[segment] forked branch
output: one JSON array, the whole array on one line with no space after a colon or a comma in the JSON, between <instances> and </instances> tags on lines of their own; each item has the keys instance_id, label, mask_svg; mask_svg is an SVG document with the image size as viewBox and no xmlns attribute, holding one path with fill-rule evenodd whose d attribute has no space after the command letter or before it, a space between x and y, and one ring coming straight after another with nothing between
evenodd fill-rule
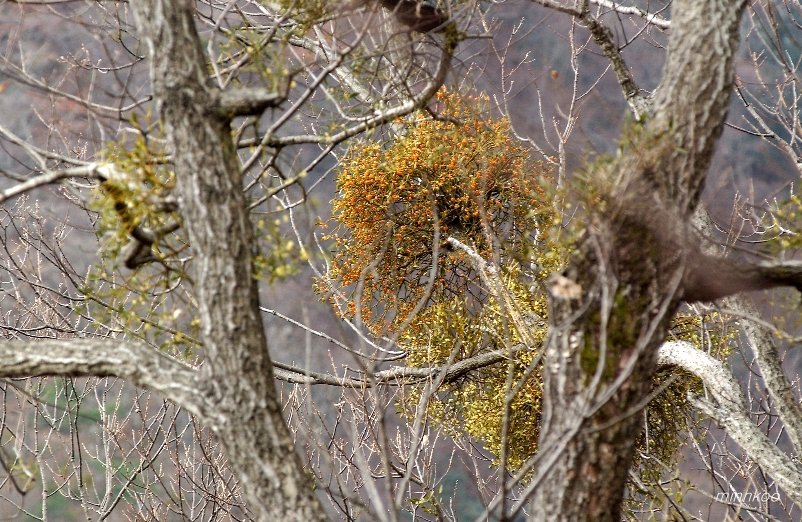
<instances>
[{"instance_id":1,"label":"forked branch","mask_svg":"<svg viewBox=\"0 0 802 522\"><path fill-rule=\"evenodd\" d=\"M729 435L763 470L774 478L777 483L797 505L802 505L802 469L777 447L749 417L747 402L738 384L721 362L686 342L669 342L661 346L658 353L658 364L662 366L677 366L693 374L702 380L709 395L713 399L714 403L692 397L694 405L723 426Z\"/></svg>"}]
</instances>

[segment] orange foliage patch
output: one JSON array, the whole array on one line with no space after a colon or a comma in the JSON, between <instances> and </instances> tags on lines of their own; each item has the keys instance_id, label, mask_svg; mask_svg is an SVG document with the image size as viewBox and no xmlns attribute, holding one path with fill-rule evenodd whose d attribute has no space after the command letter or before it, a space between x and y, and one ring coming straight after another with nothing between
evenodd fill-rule
<instances>
[{"instance_id":1,"label":"orange foliage patch","mask_svg":"<svg viewBox=\"0 0 802 522\"><path fill-rule=\"evenodd\" d=\"M488 101L480 97L464 97L442 90L437 101L441 118L433 119L421 116L408 127L406 133L388 144L366 143L351 150L341 163L338 180L339 195L333 202L333 235L335 250L330 277L343 297L334 301L342 315L353 316L359 301L363 321L376 332L397 327L421 299L430 304L452 296L474 291L480 300L475 273L463 252L452 250L445 241L450 235L472 246L486 257L522 255L535 240L543 240L551 207L546 198L543 181L552 177L545 164L532 161L528 150L514 139L507 118L489 118L483 109ZM430 281L435 260L434 282Z\"/></svg>"}]
</instances>

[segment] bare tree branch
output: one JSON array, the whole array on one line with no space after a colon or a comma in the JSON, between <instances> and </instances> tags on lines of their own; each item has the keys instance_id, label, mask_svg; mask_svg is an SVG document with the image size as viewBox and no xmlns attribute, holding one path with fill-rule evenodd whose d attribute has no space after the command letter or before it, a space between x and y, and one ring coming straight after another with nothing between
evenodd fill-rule
<instances>
[{"instance_id":1,"label":"bare tree branch","mask_svg":"<svg viewBox=\"0 0 802 522\"><path fill-rule=\"evenodd\" d=\"M0 193L0 204L11 198L34 189L66 179L79 177L84 178L89 178L102 179L103 175L100 172L103 166L96 163L62 170L49 171L34 177L27 181L15 185Z\"/></svg>"},{"instance_id":2,"label":"bare tree branch","mask_svg":"<svg viewBox=\"0 0 802 522\"><path fill-rule=\"evenodd\" d=\"M625 98L636 118L640 117L649 113L651 109L649 99L640 94L640 89L637 85L630 69L622 57L621 52L610 29L603 24L599 19L591 14L588 2L581 2L579 8L569 7L552 0L531 0L534 2L570 15L577 19L584 26L589 30L594 40L610 63L624 94Z\"/></svg>"},{"instance_id":3,"label":"bare tree branch","mask_svg":"<svg viewBox=\"0 0 802 522\"><path fill-rule=\"evenodd\" d=\"M451 61L459 39L454 35L446 34L443 38L440 58L435 72L432 78L424 88L413 98L373 116L365 118L362 122L338 132L330 136L322 135L294 135L283 137L278 137L267 134L263 140L263 145L278 146L283 146L314 143L327 145L340 143L365 131L386 123L390 122L399 117L404 116L424 106L434 95L444 83L451 67Z\"/></svg>"},{"instance_id":4,"label":"bare tree branch","mask_svg":"<svg viewBox=\"0 0 802 522\"><path fill-rule=\"evenodd\" d=\"M627 6L617 2L606 0L590 0L590 3L606 8L619 14L628 15L634 15L643 19L648 23L663 29L668 29L671 25L671 21L659 15L642 9L636 6Z\"/></svg>"},{"instance_id":5,"label":"bare tree branch","mask_svg":"<svg viewBox=\"0 0 802 522\"><path fill-rule=\"evenodd\" d=\"M724 426L728 433L766 473L770 474L796 504L802 506L802 469L777 447L748 416L748 404L738 384L722 363L686 342L668 342L661 346L658 352L658 364L681 367L700 378L716 404L711 404L705 401L694 399L695 405L708 415Z\"/></svg>"},{"instance_id":6,"label":"bare tree branch","mask_svg":"<svg viewBox=\"0 0 802 522\"><path fill-rule=\"evenodd\" d=\"M802 451L802 409L782 368L780 355L772 333L764 323L758 320L758 312L745 296L731 295L724 300L725 313L733 313L740 318L739 325L754 355L764 381L765 386L782 421L787 434L797 452ZM700 207L695 214L693 222L707 241L701 247L707 255L715 255L711 238L714 230L713 221L708 213ZM718 274L714 275L713 280L718 280Z\"/></svg>"},{"instance_id":7,"label":"bare tree branch","mask_svg":"<svg viewBox=\"0 0 802 522\"><path fill-rule=\"evenodd\" d=\"M0 378L21 378L51 375L78 377L83 376L105 377L112 376L124 379L137 386L157 392L196 415L208 413L202 398L198 396L199 384L196 371L193 367L142 343L115 339L34 339L27 341L0 341Z\"/></svg>"},{"instance_id":8,"label":"bare tree branch","mask_svg":"<svg viewBox=\"0 0 802 522\"><path fill-rule=\"evenodd\" d=\"M651 109L648 99L640 94L640 89L636 83L631 71L622 56L611 30L590 13L589 7L586 3L577 18L586 26L604 55L610 62L619 84L622 89L625 98L637 119L649 113Z\"/></svg>"},{"instance_id":9,"label":"bare tree branch","mask_svg":"<svg viewBox=\"0 0 802 522\"><path fill-rule=\"evenodd\" d=\"M752 263L702 254L689 261L688 268L683 281L683 299L689 302L698 301L711 301L742 292L790 286L802 292L802 262L793 260Z\"/></svg>"},{"instance_id":10,"label":"bare tree branch","mask_svg":"<svg viewBox=\"0 0 802 522\"><path fill-rule=\"evenodd\" d=\"M287 95L286 91L289 87L290 77L287 88L284 92L278 92L263 88L244 88L232 89L222 92L220 98L220 109L224 115L230 118L245 115L257 115L268 108L277 106L286 99Z\"/></svg>"},{"instance_id":11,"label":"bare tree branch","mask_svg":"<svg viewBox=\"0 0 802 522\"><path fill-rule=\"evenodd\" d=\"M783 422L785 431L798 454L802 451L802 408L782 367L780 355L776 342L768 329L749 317L758 318L757 310L742 296L726 298L723 305L746 317L738 322L740 327L754 355L766 388L772 400L773 405Z\"/></svg>"},{"instance_id":12,"label":"bare tree branch","mask_svg":"<svg viewBox=\"0 0 802 522\"><path fill-rule=\"evenodd\" d=\"M483 353L454 363L431 367L419 367L397 366L357 378L341 377L321 372L316 372L279 362L273 362L276 367L276 378L290 383L312 385L321 385L344 386L359 388L365 388L386 383L396 385L404 385L435 378L443 374L442 383L452 383L479 369L490 366L509 359L510 350Z\"/></svg>"}]
</instances>

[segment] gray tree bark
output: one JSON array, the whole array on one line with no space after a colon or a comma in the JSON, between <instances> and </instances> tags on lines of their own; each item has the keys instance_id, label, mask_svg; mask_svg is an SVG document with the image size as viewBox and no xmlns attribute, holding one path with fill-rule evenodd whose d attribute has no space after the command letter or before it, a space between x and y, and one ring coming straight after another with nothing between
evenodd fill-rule
<instances>
[{"instance_id":1,"label":"gray tree bark","mask_svg":"<svg viewBox=\"0 0 802 522\"><path fill-rule=\"evenodd\" d=\"M255 520L325 520L325 514L315 494L315 482L303 471L279 403L258 304L257 286L252 271L253 234L243 190L239 163L231 136L230 113L222 103L220 93L209 85L205 68L206 60L194 23L194 2L187 0L145 0L129 3L150 59L153 90L165 128L176 176L181 213L193 250L198 307L202 328L201 336L206 356L202 372L203 386L197 390L213 406L203 420L220 439L233 470L237 473L249 511Z\"/></svg>"},{"instance_id":2,"label":"gray tree bark","mask_svg":"<svg viewBox=\"0 0 802 522\"><path fill-rule=\"evenodd\" d=\"M769 474L797 505L802 505L802 467L778 447L749 417L749 405L741 390L740 385L720 361L684 342L668 342L661 347L658 354L658 364L680 367L697 376L704 382L708 398L704 399L700 397L692 399L698 409L723 426L729 435L765 472Z\"/></svg>"},{"instance_id":3,"label":"gray tree bark","mask_svg":"<svg viewBox=\"0 0 802 522\"><path fill-rule=\"evenodd\" d=\"M594 213L563 276L582 289L580 298L558 290L566 285L556 285L551 300L551 325L545 360L544 414L541 428L540 451L564 447L535 491L532 504L532 520L620 520L623 495L641 422L640 410L644 407L656 366L658 348L665 339L667 328L683 297L697 291L684 283L693 280L699 255L686 232L701 191L710 160L725 119L733 76L733 57L738 45L739 22L745 4L744 0L676 0L672 5L672 29L662 83L655 97L653 117L633 125L622 153L611 164L595 167L603 207Z\"/></svg>"}]
</instances>

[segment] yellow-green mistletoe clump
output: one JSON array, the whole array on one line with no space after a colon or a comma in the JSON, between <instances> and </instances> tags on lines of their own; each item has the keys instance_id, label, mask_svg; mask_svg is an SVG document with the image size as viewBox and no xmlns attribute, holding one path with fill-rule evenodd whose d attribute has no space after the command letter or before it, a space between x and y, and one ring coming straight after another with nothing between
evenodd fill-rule
<instances>
[{"instance_id":1,"label":"yellow-green mistletoe clump","mask_svg":"<svg viewBox=\"0 0 802 522\"><path fill-rule=\"evenodd\" d=\"M90 208L96 212L99 220L97 230L101 238L101 247L107 256L116 257L131 238L136 228L144 228L152 231L169 230L174 233L180 220L178 209L171 195L175 185L175 175L167 165L164 152L158 147L154 147L154 142L139 134L130 142L126 140L109 146L105 158L114 168L107 169L108 175L93 191ZM171 247L180 250L184 245L172 243ZM160 241L154 241L158 250Z\"/></svg>"},{"instance_id":2,"label":"yellow-green mistletoe clump","mask_svg":"<svg viewBox=\"0 0 802 522\"><path fill-rule=\"evenodd\" d=\"M100 260L89 271L82 290L86 297L83 313L92 315L98 323L110 325L144 341L181 353L189 352L199 343L196 339L199 322L197 318L193 284L188 269L193 259L190 245L183 229L177 199L174 193L176 179L162 146L165 141L141 131L132 138L130 134L108 147L105 153L104 177L91 192L88 206L96 214L96 230L100 246ZM269 282L294 275L298 269L298 246L286 237L287 216L264 212L254 220L255 236L254 275Z\"/></svg>"},{"instance_id":3,"label":"yellow-green mistletoe clump","mask_svg":"<svg viewBox=\"0 0 802 522\"><path fill-rule=\"evenodd\" d=\"M128 137L110 145L105 152L105 159L108 164L103 179L92 191L89 208L97 214L96 231L100 245L100 261L89 270L82 290L86 297L83 313L92 315L98 323L122 330L128 335L178 353L185 353L198 343L195 339L197 327L191 288L186 272L187 251L189 246L181 229L181 220L174 194L175 175L169 165L160 141L143 132L132 138Z\"/></svg>"},{"instance_id":4,"label":"yellow-green mistletoe clump","mask_svg":"<svg viewBox=\"0 0 802 522\"><path fill-rule=\"evenodd\" d=\"M496 297L489 297L477 314L467 310L464 299L458 297L433 305L422 312L403 334L399 342L408 352L406 363L415 367L433 367L464 360L489 352L497 352L504 356L500 362L477 370L456 381L446 383L437 391L436 400L431 401L427 412L430 419L454 435L467 434L480 441L498 459L504 447L506 454L505 464L508 469L516 469L535 453L537 445L542 391L541 367L536 360L546 333L546 298L544 292L534 291L521 283L521 272L513 266L503 275L505 297L503 306ZM407 391L399 403L402 414L411 417L416 411L419 393ZM524 319L516 326L510 316L519 316ZM506 422L508 428L504 436L502 428Z\"/></svg>"}]
</instances>

